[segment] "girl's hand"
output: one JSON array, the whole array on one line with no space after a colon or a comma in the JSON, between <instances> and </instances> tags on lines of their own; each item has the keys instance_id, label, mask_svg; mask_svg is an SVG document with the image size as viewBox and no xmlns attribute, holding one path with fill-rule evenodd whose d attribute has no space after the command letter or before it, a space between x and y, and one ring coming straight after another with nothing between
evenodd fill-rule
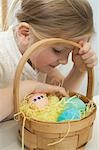
<instances>
[{"instance_id":1,"label":"girl's hand","mask_svg":"<svg viewBox=\"0 0 99 150\"><path fill-rule=\"evenodd\" d=\"M81 42L80 40L79 44L82 45L83 45L81 49L80 50L74 49L73 52L72 60L73 60L75 67L76 67L81 71L83 72L87 70L87 68L92 68L97 64L97 60L98 60L95 53L91 48L91 44L88 42L87 41L84 45L82 40Z\"/></svg>"},{"instance_id":2,"label":"girl's hand","mask_svg":"<svg viewBox=\"0 0 99 150\"><path fill-rule=\"evenodd\" d=\"M21 100L27 95L31 93L49 93L47 94L52 93L59 93L64 96L68 97L68 93L67 95L65 88L57 86L55 86L48 84L35 81L31 80L24 80L26 81L21 81L20 88L20 100Z\"/></svg>"},{"instance_id":3,"label":"girl's hand","mask_svg":"<svg viewBox=\"0 0 99 150\"><path fill-rule=\"evenodd\" d=\"M53 92L57 93L58 92L64 96L68 97L68 93L67 95L65 88L57 86L47 84L43 83L36 83L34 89L35 90L32 92L36 93L55 93Z\"/></svg>"}]
</instances>

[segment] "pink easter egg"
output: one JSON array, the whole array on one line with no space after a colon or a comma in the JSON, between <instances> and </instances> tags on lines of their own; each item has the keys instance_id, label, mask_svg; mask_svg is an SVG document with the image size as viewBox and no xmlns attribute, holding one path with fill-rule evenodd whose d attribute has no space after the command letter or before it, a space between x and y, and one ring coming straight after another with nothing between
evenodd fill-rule
<instances>
[{"instance_id":1,"label":"pink easter egg","mask_svg":"<svg viewBox=\"0 0 99 150\"><path fill-rule=\"evenodd\" d=\"M48 105L48 96L47 98L46 94L37 93L39 94L34 94L30 97L29 102L33 103L35 105L39 108L41 109Z\"/></svg>"}]
</instances>

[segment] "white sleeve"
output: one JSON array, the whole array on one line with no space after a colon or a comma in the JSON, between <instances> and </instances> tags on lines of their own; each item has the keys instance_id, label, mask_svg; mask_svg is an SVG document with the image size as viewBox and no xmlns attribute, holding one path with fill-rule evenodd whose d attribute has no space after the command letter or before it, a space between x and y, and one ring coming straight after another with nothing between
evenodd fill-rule
<instances>
[{"instance_id":1,"label":"white sleeve","mask_svg":"<svg viewBox=\"0 0 99 150\"><path fill-rule=\"evenodd\" d=\"M4 59L3 61L3 56L1 50L2 52L1 48L0 46L0 85L3 80L4 74L4 68L3 63Z\"/></svg>"},{"instance_id":2,"label":"white sleeve","mask_svg":"<svg viewBox=\"0 0 99 150\"><path fill-rule=\"evenodd\" d=\"M11 64L10 60L11 62L10 58L6 52L1 46L0 44L0 88L6 87L11 81L11 65L10 62Z\"/></svg>"}]
</instances>

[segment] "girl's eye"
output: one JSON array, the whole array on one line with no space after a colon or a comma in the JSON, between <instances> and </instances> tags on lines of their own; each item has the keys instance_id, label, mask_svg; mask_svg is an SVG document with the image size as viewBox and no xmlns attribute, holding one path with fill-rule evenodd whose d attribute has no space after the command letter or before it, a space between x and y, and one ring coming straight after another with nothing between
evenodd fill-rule
<instances>
[{"instance_id":1,"label":"girl's eye","mask_svg":"<svg viewBox=\"0 0 99 150\"><path fill-rule=\"evenodd\" d=\"M60 53L62 52L56 49L54 47L53 50L55 53Z\"/></svg>"}]
</instances>

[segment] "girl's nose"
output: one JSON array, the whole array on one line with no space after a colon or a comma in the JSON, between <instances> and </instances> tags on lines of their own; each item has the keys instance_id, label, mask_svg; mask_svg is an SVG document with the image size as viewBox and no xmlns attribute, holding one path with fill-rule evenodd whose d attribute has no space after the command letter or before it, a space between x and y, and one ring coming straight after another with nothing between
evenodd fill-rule
<instances>
[{"instance_id":1,"label":"girl's nose","mask_svg":"<svg viewBox=\"0 0 99 150\"><path fill-rule=\"evenodd\" d=\"M59 60L59 64L63 64L64 65L68 63L68 61L66 57L65 59L61 59Z\"/></svg>"},{"instance_id":2,"label":"girl's nose","mask_svg":"<svg viewBox=\"0 0 99 150\"><path fill-rule=\"evenodd\" d=\"M68 63L68 61L69 53L62 53L59 58L59 63L64 65Z\"/></svg>"}]
</instances>

